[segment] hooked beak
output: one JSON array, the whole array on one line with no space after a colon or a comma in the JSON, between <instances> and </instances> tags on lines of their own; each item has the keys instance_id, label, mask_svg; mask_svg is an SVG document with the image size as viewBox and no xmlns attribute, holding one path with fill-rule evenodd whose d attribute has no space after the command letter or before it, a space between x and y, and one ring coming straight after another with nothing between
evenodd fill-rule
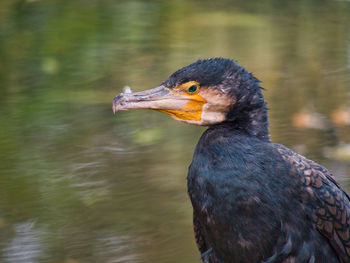
<instances>
[{"instance_id":1,"label":"hooked beak","mask_svg":"<svg viewBox=\"0 0 350 263\"><path fill-rule=\"evenodd\" d=\"M175 110L179 110L188 102L189 98L185 96L178 94L173 93L167 88L163 86L159 86L159 87L152 89L140 92L121 93L114 98L112 105L113 112L115 113L120 110L139 109L151 109L160 111Z\"/></svg>"},{"instance_id":2,"label":"hooked beak","mask_svg":"<svg viewBox=\"0 0 350 263\"><path fill-rule=\"evenodd\" d=\"M138 109L151 109L165 113L180 121L193 124L202 125L202 112L203 106L206 102L206 100L198 94L194 95L190 95L185 92L167 88L163 86L158 86L160 87L140 92L136 92L134 93L129 91L118 95L113 99L112 108L114 113L121 110Z\"/></svg>"}]
</instances>

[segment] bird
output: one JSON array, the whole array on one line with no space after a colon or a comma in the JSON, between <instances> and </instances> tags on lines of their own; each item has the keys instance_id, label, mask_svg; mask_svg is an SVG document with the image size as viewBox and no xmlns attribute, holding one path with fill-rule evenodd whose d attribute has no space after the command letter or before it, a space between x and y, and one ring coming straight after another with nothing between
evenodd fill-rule
<instances>
[{"instance_id":1,"label":"bird","mask_svg":"<svg viewBox=\"0 0 350 263\"><path fill-rule=\"evenodd\" d=\"M123 93L116 96L112 103L113 112L134 109L149 109L168 114L176 120L193 125L207 126L196 147L188 171L187 179L188 193L193 209L193 221L195 238L200 254L200 260L205 263L248 262L281 263L343 263L350 262L350 205L349 196L341 187L330 172L321 165L294 152L283 145L271 142L269 130L268 111L260 81L250 72L233 60L225 58L210 58L199 60L176 71L158 87L144 91Z\"/></svg>"}]
</instances>

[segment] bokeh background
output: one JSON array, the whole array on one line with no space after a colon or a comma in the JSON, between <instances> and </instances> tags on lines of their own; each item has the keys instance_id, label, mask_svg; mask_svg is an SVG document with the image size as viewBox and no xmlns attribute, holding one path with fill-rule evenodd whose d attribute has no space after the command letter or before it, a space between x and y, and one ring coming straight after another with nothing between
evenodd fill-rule
<instances>
[{"instance_id":1,"label":"bokeh background","mask_svg":"<svg viewBox=\"0 0 350 263\"><path fill-rule=\"evenodd\" d=\"M114 116L111 109L112 98L127 85L136 91L156 87L174 71L200 58L221 56L234 59L254 73L262 82L270 111L270 129L273 139L322 164L331 170L344 189L350 191L350 1L300 0L291 1L275 0L256 1L114 0L0 0L0 262L13 263L85 263L148 262L161 263L200 262L192 231L192 210L186 192L186 176L194 148L204 128L179 123L160 113L148 111L121 112Z\"/></svg>"}]
</instances>

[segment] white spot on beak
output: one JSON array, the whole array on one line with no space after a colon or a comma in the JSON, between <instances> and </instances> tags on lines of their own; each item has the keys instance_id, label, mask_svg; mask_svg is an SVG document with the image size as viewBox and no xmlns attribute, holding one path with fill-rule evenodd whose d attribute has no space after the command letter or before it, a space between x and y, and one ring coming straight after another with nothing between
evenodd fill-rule
<instances>
[{"instance_id":1,"label":"white spot on beak","mask_svg":"<svg viewBox=\"0 0 350 263\"><path fill-rule=\"evenodd\" d=\"M128 94L132 93L132 91L130 87L128 86L124 86L123 92L124 94Z\"/></svg>"}]
</instances>

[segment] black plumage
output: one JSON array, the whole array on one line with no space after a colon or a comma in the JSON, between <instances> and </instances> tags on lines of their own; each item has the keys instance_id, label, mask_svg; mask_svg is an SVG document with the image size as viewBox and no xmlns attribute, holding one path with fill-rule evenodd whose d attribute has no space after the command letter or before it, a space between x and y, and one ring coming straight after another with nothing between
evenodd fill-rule
<instances>
[{"instance_id":1,"label":"black plumage","mask_svg":"<svg viewBox=\"0 0 350 263\"><path fill-rule=\"evenodd\" d=\"M225 111L225 119L216 122L211 120L209 127L200 138L195 150L188 174L188 191L193 207L195 236L201 255L202 261L206 263L227 262L303 263L322 262L350 262L350 206L349 197L341 188L330 173L320 165L300 155L281 145L270 142L268 127L267 110L258 80L249 72L230 59L214 59L200 60L175 72L161 85L167 90L177 89L189 81L195 81L203 90L202 94L218 94L218 99L226 98L229 103ZM129 109L122 104L132 100L123 96L115 98L113 109ZM216 113L214 106L220 109L224 108L213 103L210 109ZM208 90L215 90L215 93L208 93ZM134 98L142 97L136 94Z\"/></svg>"},{"instance_id":2,"label":"black plumage","mask_svg":"<svg viewBox=\"0 0 350 263\"><path fill-rule=\"evenodd\" d=\"M349 198L341 189L327 170L321 166L295 153L281 145L270 143L242 133L226 123L209 128L202 136L196 148L188 176L188 190L194 209L194 226L197 243L202 254L204 262L349 262L350 243L349 234L350 209Z\"/></svg>"}]
</instances>

